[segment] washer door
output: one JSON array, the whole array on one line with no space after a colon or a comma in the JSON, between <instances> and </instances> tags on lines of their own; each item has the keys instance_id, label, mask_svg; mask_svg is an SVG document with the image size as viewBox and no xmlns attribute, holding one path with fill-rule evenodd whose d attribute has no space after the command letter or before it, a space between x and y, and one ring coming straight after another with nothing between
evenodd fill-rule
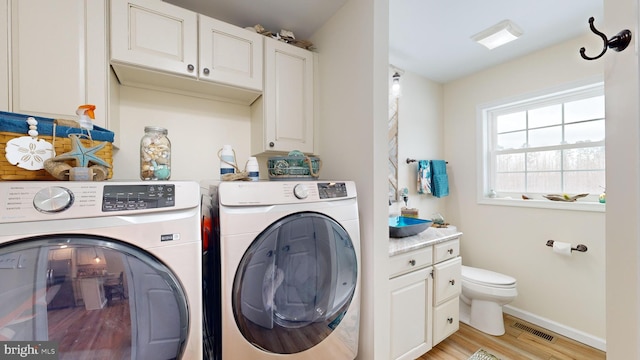
<instances>
[{"instance_id":1,"label":"washer door","mask_svg":"<svg viewBox=\"0 0 640 360\"><path fill-rule=\"evenodd\" d=\"M232 302L235 320L244 337L255 346L269 352L283 354L297 353L309 349L322 341L335 329L348 309L355 291L358 273L356 254L350 237L344 228L330 217L315 212L304 212L287 216L272 224L257 237L243 256L234 278Z\"/></svg>"},{"instance_id":2,"label":"washer door","mask_svg":"<svg viewBox=\"0 0 640 360\"><path fill-rule=\"evenodd\" d=\"M188 313L185 295L177 279L168 268L150 254L130 245L106 238L71 235L56 235L18 240L0 247L0 304L4 304L0 309L0 341L47 341L56 347L59 358L78 359L179 359L187 339Z\"/></svg>"}]
</instances>

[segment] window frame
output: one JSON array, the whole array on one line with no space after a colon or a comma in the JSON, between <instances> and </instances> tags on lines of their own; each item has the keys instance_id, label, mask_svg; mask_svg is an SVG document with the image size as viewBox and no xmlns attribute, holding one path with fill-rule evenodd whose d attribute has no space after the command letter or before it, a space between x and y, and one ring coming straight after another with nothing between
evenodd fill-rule
<instances>
[{"instance_id":1,"label":"window frame","mask_svg":"<svg viewBox=\"0 0 640 360\"><path fill-rule=\"evenodd\" d=\"M482 104L477 107L477 190L477 204L508 206L590 211L602 212L606 211L606 205L598 201L598 194L591 194L587 197L574 202L551 201L543 198L523 200L520 193L510 193L494 198L489 196L491 189L491 180L496 165L490 147L496 135L492 130L492 114L509 113L514 111L527 109L531 110L532 105L539 108L554 104L563 103L586 98L592 95L604 95L604 81L602 77L598 76L581 81L570 83L536 92L499 100L490 103ZM601 141L602 145L606 148L605 141Z\"/></svg>"}]
</instances>

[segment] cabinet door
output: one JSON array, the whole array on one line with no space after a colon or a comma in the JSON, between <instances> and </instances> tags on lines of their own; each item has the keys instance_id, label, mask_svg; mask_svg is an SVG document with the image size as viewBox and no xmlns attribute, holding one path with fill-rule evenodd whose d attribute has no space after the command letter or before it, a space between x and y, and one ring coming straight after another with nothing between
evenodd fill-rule
<instances>
[{"instance_id":1,"label":"cabinet door","mask_svg":"<svg viewBox=\"0 0 640 360\"><path fill-rule=\"evenodd\" d=\"M154 69L194 78L197 76L197 14L164 2L155 0L111 0L111 61Z\"/></svg>"},{"instance_id":2,"label":"cabinet door","mask_svg":"<svg viewBox=\"0 0 640 360\"><path fill-rule=\"evenodd\" d=\"M391 326L390 330L391 350L391 359L415 359L430 350L432 346L432 307L431 292L432 286L431 267L400 276L390 280Z\"/></svg>"},{"instance_id":3,"label":"cabinet door","mask_svg":"<svg viewBox=\"0 0 640 360\"><path fill-rule=\"evenodd\" d=\"M213 81L229 85L261 91L263 82L262 60L263 56L263 40L264 36L206 16L199 15L200 54L199 61L199 79L205 81Z\"/></svg>"},{"instance_id":4,"label":"cabinet door","mask_svg":"<svg viewBox=\"0 0 640 360\"><path fill-rule=\"evenodd\" d=\"M8 39L9 34L8 31L8 26L0 26L0 84L5 84L0 87L0 111L9 111L9 78L8 76L10 71L9 66L9 53L10 55ZM0 0L0 24L9 24L9 17L8 8L9 0Z\"/></svg>"},{"instance_id":5,"label":"cabinet door","mask_svg":"<svg viewBox=\"0 0 640 360\"><path fill-rule=\"evenodd\" d=\"M434 303L438 305L447 300L456 297L458 297L461 291L461 257L453 259L434 265Z\"/></svg>"},{"instance_id":6,"label":"cabinet door","mask_svg":"<svg viewBox=\"0 0 640 360\"><path fill-rule=\"evenodd\" d=\"M433 346L434 346L459 329L459 298L456 297L436 307L434 311L433 330Z\"/></svg>"},{"instance_id":7,"label":"cabinet door","mask_svg":"<svg viewBox=\"0 0 640 360\"><path fill-rule=\"evenodd\" d=\"M284 151L299 150L306 153L314 153L313 142L313 55L310 51L266 37L265 42L265 62L264 117L266 134L264 151Z\"/></svg>"},{"instance_id":8,"label":"cabinet door","mask_svg":"<svg viewBox=\"0 0 640 360\"><path fill-rule=\"evenodd\" d=\"M12 77L11 81L12 104L9 110L14 112L47 117L73 119L77 118L75 112L78 106L87 103L94 103L97 107L96 114L104 114L106 105L104 93L107 70L106 60L104 51L96 53L90 53L95 49L104 49L106 45L106 24L104 23L106 8L104 0L66 0L52 1L30 0L12 0L11 5L11 39ZM102 60L102 67L96 71L93 60ZM95 88L103 92L102 96L90 95ZM104 115L99 125L104 125Z\"/></svg>"}]
</instances>

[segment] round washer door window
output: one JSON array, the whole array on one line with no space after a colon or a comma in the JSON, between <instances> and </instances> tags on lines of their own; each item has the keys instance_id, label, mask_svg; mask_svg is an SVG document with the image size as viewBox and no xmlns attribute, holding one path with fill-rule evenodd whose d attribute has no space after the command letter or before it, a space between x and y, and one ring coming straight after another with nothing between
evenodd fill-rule
<instances>
[{"instance_id":1,"label":"round washer door window","mask_svg":"<svg viewBox=\"0 0 640 360\"><path fill-rule=\"evenodd\" d=\"M186 296L177 278L170 269L149 253L126 243L103 237L76 235L52 235L24 239L0 247L0 317L0 341L28 341L54 352L62 359L178 359L182 356L188 333L189 317Z\"/></svg>"},{"instance_id":2,"label":"round washer door window","mask_svg":"<svg viewBox=\"0 0 640 360\"><path fill-rule=\"evenodd\" d=\"M232 303L235 320L244 337L256 347L269 352L281 354L291 354L306 350L321 342L335 329L348 309L354 294L358 275L356 253L349 235L343 227L330 217L315 212L304 212L287 216L272 224L255 239L241 260L234 279Z\"/></svg>"}]
</instances>

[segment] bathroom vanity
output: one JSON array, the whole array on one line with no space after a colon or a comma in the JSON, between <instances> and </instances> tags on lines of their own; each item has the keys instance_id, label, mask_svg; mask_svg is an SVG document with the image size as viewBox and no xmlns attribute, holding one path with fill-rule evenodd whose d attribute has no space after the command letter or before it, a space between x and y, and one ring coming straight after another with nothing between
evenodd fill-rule
<instances>
[{"instance_id":1,"label":"bathroom vanity","mask_svg":"<svg viewBox=\"0 0 640 360\"><path fill-rule=\"evenodd\" d=\"M391 359L414 359L429 351L435 345L459 329L459 296L461 289L460 233L453 225L446 228L431 227L421 233L410 237L389 239L391 325L390 329Z\"/></svg>"}]
</instances>

